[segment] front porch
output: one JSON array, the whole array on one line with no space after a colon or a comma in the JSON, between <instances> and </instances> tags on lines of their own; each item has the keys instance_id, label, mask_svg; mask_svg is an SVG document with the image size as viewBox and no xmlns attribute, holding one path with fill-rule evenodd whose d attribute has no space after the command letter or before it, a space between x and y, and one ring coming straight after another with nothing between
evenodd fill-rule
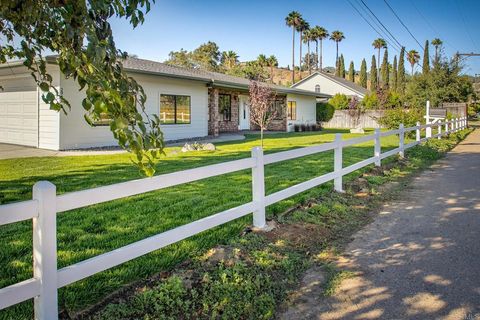
<instances>
[{"instance_id":1,"label":"front porch","mask_svg":"<svg viewBox=\"0 0 480 320\"><path fill-rule=\"evenodd\" d=\"M215 137L222 133L232 133L242 131L257 130L259 127L250 122L250 115L248 101L248 90L213 87L208 89L208 110L209 114L208 127L208 134ZM287 112L286 108L287 102L287 95L276 96L274 103L277 109L278 117L270 122L267 129L272 131L283 132L287 132Z\"/></svg>"}]
</instances>

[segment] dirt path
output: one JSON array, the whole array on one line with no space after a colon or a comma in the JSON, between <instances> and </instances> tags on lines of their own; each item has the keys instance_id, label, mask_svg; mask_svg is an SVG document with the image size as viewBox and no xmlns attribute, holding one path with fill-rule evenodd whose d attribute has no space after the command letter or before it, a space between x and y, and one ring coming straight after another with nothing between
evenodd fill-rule
<instances>
[{"instance_id":1,"label":"dirt path","mask_svg":"<svg viewBox=\"0 0 480 320\"><path fill-rule=\"evenodd\" d=\"M327 298L321 295L322 272L312 269L305 275L300 293L291 306L280 318L285 319L480 319L480 131L478 128L442 160L414 180L401 197L402 200L386 205L372 223L356 234L337 264L342 269L354 271L355 276L342 281L335 295Z\"/></svg>"}]
</instances>

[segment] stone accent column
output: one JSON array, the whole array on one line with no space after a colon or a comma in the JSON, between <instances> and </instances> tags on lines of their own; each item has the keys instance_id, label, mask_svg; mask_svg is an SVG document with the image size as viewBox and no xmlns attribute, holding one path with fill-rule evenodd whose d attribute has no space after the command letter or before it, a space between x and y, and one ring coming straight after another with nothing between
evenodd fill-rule
<instances>
[{"instance_id":1,"label":"stone accent column","mask_svg":"<svg viewBox=\"0 0 480 320\"><path fill-rule=\"evenodd\" d=\"M209 99L209 135L218 136L219 134L219 92L218 88L210 88L212 89L208 89Z\"/></svg>"}]
</instances>

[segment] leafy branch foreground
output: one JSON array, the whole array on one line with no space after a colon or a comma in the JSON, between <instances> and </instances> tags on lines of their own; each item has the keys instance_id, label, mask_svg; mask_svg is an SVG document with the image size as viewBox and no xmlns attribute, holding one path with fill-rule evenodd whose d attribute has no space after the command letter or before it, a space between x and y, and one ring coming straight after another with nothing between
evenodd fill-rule
<instances>
[{"instance_id":1,"label":"leafy branch foreground","mask_svg":"<svg viewBox=\"0 0 480 320\"><path fill-rule=\"evenodd\" d=\"M137 283L116 293L98 305L81 313L71 316L75 318L100 319L188 319L192 318L207 319L271 319L282 309L278 306L286 300L305 270L312 265L322 265L328 275L323 291L325 295L334 294L338 284L349 275L348 271L333 270L326 253L331 252L347 243L353 233L370 221L374 214L386 200L393 199L415 173L429 166L467 136L472 130L463 130L443 140L431 140L424 144L408 150L406 160L392 159L379 168L370 168L363 171L359 178L347 182L345 194L330 193L331 186L326 185L320 197L305 202L297 207L272 217L271 223L277 226L274 230L266 233L247 230L227 245L218 247L179 266L175 271L162 273L144 283Z\"/></svg>"}]
</instances>

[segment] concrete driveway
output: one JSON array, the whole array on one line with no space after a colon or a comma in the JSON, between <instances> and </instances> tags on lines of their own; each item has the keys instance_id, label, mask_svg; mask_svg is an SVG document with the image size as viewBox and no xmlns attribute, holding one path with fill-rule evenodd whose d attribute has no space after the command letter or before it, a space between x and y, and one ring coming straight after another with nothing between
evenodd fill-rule
<instances>
[{"instance_id":1,"label":"concrete driveway","mask_svg":"<svg viewBox=\"0 0 480 320\"><path fill-rule=\"evenodd\" d=\"M478 128L443 159L415 179L402 194L401 199L385 206L374 222L356 234L353 240L337 263L339 267L353 271L355 276L343 281L333 296L323 299L315 288L322 279L308 279L313 288L299 292L305 292L281 318L286 319L422 319L467 319L476 320L480 318L480 130Z\"/></svg>"},{"instance_id":2,"label":"concrete driveway","mask_svg":"<svg viewBox=\"0 0 480 320\"><path fill-rule=\"evenodd\" d=\"M48 150L31 147L16 145L0 143L0 160L3 159L21 158L30 157L40 157L55 156L60 152L56 151Z\"/></svg>"}]
</instances>

